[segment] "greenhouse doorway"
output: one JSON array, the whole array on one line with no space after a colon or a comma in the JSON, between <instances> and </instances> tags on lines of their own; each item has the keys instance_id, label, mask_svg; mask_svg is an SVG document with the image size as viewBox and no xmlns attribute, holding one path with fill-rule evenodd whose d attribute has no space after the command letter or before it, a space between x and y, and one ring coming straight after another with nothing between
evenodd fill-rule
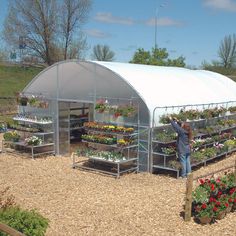
<instances>
[{"instance_id":1,"label":"greenhouse doorway","mask_svg":"<svg viewBox=\"0 0 236 236\"><path fill-rule=\"evenodd\" d=\"M84 133L84 122L91 121L93 120L93 103L75 102L65 102L60 101L58 106L59 110L58 114L59 126L59 135L58 133L59 144L58 146L60 155L69 155L78 148L81 144L81 137Z\"/></svg>"}]
</instances>

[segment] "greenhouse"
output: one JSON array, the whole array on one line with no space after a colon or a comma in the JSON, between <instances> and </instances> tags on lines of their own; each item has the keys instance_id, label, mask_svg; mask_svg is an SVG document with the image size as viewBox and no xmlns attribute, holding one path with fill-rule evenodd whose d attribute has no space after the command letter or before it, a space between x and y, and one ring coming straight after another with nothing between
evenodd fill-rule
<instances>
[{"instance_id":1,"label":"greenhouse","mask_svg":"<svg viewBox=\"0 0 236 236\"><path fill-rule=\"evenodd\" d=\"M45 152L53 152L57 155L66 155L70 153L70 144L77 141L98 142L103 138L101 146L111 146L103 149L107 152L117 148L120 154L124 148L125 155L131 155L131 159L135 161L131 165L138 165L136 170L152 172L156 169L176 170L178 175L178 167L174 165L176 157L168 148L168 142L173 144L173 140L158 140L158 136L171 135L171 130L165 118L167 114L172 114L190 122L194 128L202 129L211 126L216 130L218 128L218 134L223 134L231 140L236 136L235 130L236 106L236 83L225 76L212 72L201 70L192 70L184 68L166 67L113 62L81 61L64 61L47 68L35 77L20 94L19 101L19 114L14 119L20 123L27 122L41 124L44 128L37 126L30 125L29 129L36 133L41 133L41 140L44 144ZM196 138L206 139L205 132L201 137L196 134ZM97 137L99 132L108 136L106 137ZM210 135L208 129L208 135L217 138L215 133ZM231 147L232 151L236 148L236 144ZM126 162L124 157L119 164ZM52 144L47 150L46 144ZM101 152L103 148L98 148Z\"/></svg>"}]
</instances>

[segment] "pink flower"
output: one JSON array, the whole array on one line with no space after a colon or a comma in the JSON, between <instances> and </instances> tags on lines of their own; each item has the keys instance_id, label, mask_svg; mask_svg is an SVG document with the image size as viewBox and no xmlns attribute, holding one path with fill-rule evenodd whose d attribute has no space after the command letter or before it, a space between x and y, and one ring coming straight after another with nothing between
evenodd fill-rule
<instances>
[{"instance_id":1,"label":"pink flower","mask_svg":"<svg viewBox=\"0 0 236 236\"><path fill-rule=\"evenodd\" d=\"M205 183L203 179L201 179L199 180L200 184L204 184Z\"/></svg>"}]
</instances>

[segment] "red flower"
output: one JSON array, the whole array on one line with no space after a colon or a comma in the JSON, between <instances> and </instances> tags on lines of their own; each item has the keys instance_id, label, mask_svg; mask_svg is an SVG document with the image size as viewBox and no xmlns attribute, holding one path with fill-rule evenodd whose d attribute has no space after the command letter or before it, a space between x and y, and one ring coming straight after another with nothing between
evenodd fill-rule
<instances>
[{"instance_id":1,"label":"red flower","mask_svg":"<svg viewBox=\"0 0 236 236\"><path fill-rule=\"evenodd\" d=\"M220 206L221 204L218 200L216 203L217 206Z\"/></svg>"},{"instance_id":2,"label":"red flower","mask_svg":"<svg viewBox=\"0 0 236 236\"><path fill-rule=\"evenodd\" d=\"M234 202L233 201L232 198L229 198L228 201L230 203Z\"/></svg>"},{"instance_id":3,"label":"red flower","mask_svg":"<svg viewBox=\"0 0 236 236\"><path fill-rule=\"evenodd\" d=\"M218 193L218 197L219 197L223 194L222 193L220 190Z\"/></svg>"},{"instance_id":4,"label":"red flower","mask_svg":"<svg viewBox=\"0 0 236 236\"><path fill-rule=\"evenodd\" d=\"M207 207L207 206L204 202L201 207L202 209L206 209Z\"/></svg>"},{"instance_id":5,"label":"red flower","mask_svg":"<svg viewBox=\"0 0 236 236\"><path fill-rule=\"evenodd\" d=\"M234 203L236 203L236 197L234 200Z\"/></svg>"},{"instance_id":6,"label":"red flower","mask_svg":"<svg viewBox=\"0 0 236 236\"><path fill-rule=\"evenodd\" d=\"M215 212L219 209L216 207L214 207L213 210Z\"/></svg>"},{"instance_id":7,"label":"red flower","mask_svg":"<svg viewBox=\"0 0 236 236\"><path fill-rule=\"evenodd\" d=\"M235 188L231 188L233 189L229 189L231 190L229 192L231 196L235 191Z\"/></svg>"},{"instance_id":8,"label":"red flower","mask_svg":"<svg viewBox=\"0 0 236 236\"><path fill-rule=\"evenodd\" d=\"M228 207L230 205L227 203L225 203L225 206Z\"/></svg>"},{"instance_id":9,"label":"red flower","mask_svg":"<svg viewBox=\"0 0 236 236\"><path fill-rule=\"evenodd\" d=\"M211 184L211 189L213 192L215 188L214 184Z\"/></svg>"},{"instance_id":10,"label":"red flower","mask_svg":"<svg viewBox=\"0 0 236 236\"><path fill-rule=\"evenodd\" d=\"M212 197L210 197L209 202L216 202L216 199Z\"/></svg>"}]
</instances>

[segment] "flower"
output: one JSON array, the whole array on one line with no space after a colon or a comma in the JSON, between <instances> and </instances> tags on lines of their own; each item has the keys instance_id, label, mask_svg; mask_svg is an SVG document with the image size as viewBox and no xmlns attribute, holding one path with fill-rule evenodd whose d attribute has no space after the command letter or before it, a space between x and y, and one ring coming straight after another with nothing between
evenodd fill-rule
<instances>
[{"instance_id":1,"label":"flower","mask_svg":"<svg viewBox=\"0 0 236 236\"><path fill-rule=\"evenodd\" d=\"M42 144L42 139L36 136L33 136L29 137L25 139L25 143L28 145L31 145L36 146Z\"/></svg>"},{"instance_id":2,"label":"flower","mask_svg":"<svg viewBox=\"0 0 236 236\"><path fill-rule=\"evenodd\" d=\"M205 216L209 217L213 217L214 213L213 208L214 210L214 205L210 203L202 203L204 204L200 205L196 208L195 207L196 211L197 214L195 215L198 217L205 217Z\"/></svg>"},{"instance_id":3,"label":"flower","mask_svg":"<svg viewBox=\"0 0 236 236\"><path fill-rule=\"evenodd\" d=\"M15 131L11 131L4 133L3 138L4 136L4 140L8 141L12 141L15 142L19 141L20 135L16 132L18 131L13 130Z\"/></svg>"}]
</instances>

